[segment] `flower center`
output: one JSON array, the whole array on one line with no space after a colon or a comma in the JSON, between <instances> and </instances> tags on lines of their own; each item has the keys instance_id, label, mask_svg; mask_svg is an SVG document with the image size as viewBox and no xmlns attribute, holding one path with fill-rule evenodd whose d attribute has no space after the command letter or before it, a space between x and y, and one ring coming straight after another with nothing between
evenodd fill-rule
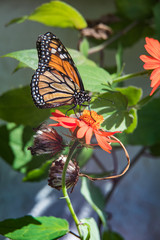
<instances>
[{"instance_id":1,"label":"flower center","mask_svg":"<svg viewBox=\"0 0 160 240\"><path fill-rule=\"evenodd\" d=\"M82 116L81 114L80 119L84 121L86 123L93 128L97 130L100 128L100 124L104 121L104 119L102 115L98 115L95 111L84 110Z\"/></svg>"}]
</instances>

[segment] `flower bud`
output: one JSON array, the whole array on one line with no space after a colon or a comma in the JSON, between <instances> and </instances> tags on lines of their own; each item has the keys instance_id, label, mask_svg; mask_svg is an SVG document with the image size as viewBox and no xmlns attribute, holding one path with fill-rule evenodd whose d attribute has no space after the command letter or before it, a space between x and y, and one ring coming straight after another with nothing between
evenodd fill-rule
<instances>
[{"instance_id":1,"label":"flower bud","mask_svg":"<svg viewBox=\"0 0 160 240\"><path fill-rule=\"evenodd\" d=\"M53 155L59 152L63 149L64 145L63 144L63 140L61 136L59 135L55 129L50 127L45 124L42 124L41 126L36 129L35 128L36 133L34 136L34 142L33 147L29 147L28 150L30 150L32 155L51 154Z\"/></svg>"},{"instance_id":2,"label":"flower bud","mask_svg":"<svg viewBox=\"0 0 160 240\"><path fill-rule=\"evenodd\" d=\"M52 164L49 173L48 185L52 187L53 188L57 188L55 189L60 190L62 187L62 176L63 170L67 157L68 156L61 155L56 161L52 162ZM79 167L75 161L74 163L70 160L67 168L66 175L66 186L67 188L74 187L78 180L79 176ZM73 188L72 189L73 191Z\"/></svg>"}]
</instances>

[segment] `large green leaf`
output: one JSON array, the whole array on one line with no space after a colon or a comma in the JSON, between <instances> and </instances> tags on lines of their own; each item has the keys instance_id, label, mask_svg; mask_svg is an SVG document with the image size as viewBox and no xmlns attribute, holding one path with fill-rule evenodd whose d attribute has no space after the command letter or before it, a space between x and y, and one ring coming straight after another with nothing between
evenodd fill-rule
<instances>
[{"instance_id":1,"label":"large green leaf","mask_svg":"<svg viewBox=\"0 0 160 240\"><path fill-rule=\"evenodd\" d=\"M30 152L27 148L33 144L33 132L32 127L20 125L17 125L13 123L9 123L0 127L0 144L1 148L0 155L12 168L23 173L27 173L34 169L40 168L41 170L41 167L47 159L47 156L36 156L32 157ZM35 177L37 182L38 181L44 178L40 175L38 180L38 173ZM48 173L44 171L43 175L47 176Z\"/></svg>"},{"instance_id":2,"label":"large green leaf","mask_svg":"<svg viewBox=\"0 0 160 240\"><path fill-rule=\"evenodd\" d=\"M103 69L99 67L92 61L88 59L84 56L78 51L72 49L68 49L74 61L77 66L84 83L86 91L87 90L96 92L100 92L104 89L110 89L109 85L106 85L110 83L111 83L112 79L110 74L106 71ZM35 70L37 70L36 69L38 65L38 59L36 50L32 49L28 50L26 50L14 52L4 55L3 57L10 57L15 59L19 61L29 67Z\"/></svg>"},{"instance_id":3,"label":"large green leaf","mask_svg":"<svg viewBox=\"0 0 160 240\"><path fill-rule=\"evenodd\" d=\"M110 74L102 68L93 66L80 65L79 67L78 65L78 69L83 80L84 85L86 90L88 90L94 92L100 92L105 91L109 89L111 89L109 84L112 82L112 79Z\"/></svg>"},{"instance_id":4,"label":"large green leaf","mask_svg":"<svg viewBox=\"0 0 160 240\"><path fill-rule=\"evenodd\" d=\"M129 115L132 116L132 120L133 120L129 127L127 128L126 132L128 133L132 133L135 129L137 126L138 121L137 114L137 109L134 108L139 101L142 95L142 90L139 88L132 86L128 86L130 87L120 88L116 88L116 90L120 92L127 97L128 101L128 107L134 107L129 110Z\"/></svg>"},{"instance_id":5,"label":"large green leaf","mask_svg":"<svg viewBox=\"0 0 160 240\"><path fill-rule=\"evenodd\" d=\"M116 88L116 90L120 92L127 97L128 101L128 106L132 106L136 105L139 101L142 95L142 90L143 89L139 88L133 86L129 86L129 87L120 88Z\"/></svg>"},{"instance_id":6,"label":"large green leaf","mask_svg":"<svg viewBox=\"0 0 160 240\"><path fill-rule=\"evenodd\" d=\"M99 188L94 185L90 180L90 182L85 178L83 176L82 181L82 183L81 192L84 197L87 201L97 213L99 216L104 226L106 226L106 216L104 211L105 205L105 199L102 193Z\"/></svg>"},{"instance_id":7,"label":"large green leaf","mask_svg":"<svg viewBox=\"0 0 160 240\"><path fill-rule=\"evenodd\" d=\"M49 169L51 165L52 161L53 160L49 160L44 163L38 168L32 169L34 170L29 171L23 179L23 181L29 181L33 182L42 180L43 179L47 178Z\"/></svg>"},{"instance_id":8,"label":"large green leaf","mask_svg":"<svg viewBox=\"0 0 160 240\"><path fill-rule=\"evenodd\" d=\"M27 68L28 67L34 70L38 67L38 59L37 50L35 49L29 49L27 50L23 50L9 53L2 56L3 57L8 57L13 58L17 60L21 63L25 64ZM23 66L24 68L24 65Z\"/></svg>"},{"instance_id":9,"label":"large green leaf","mask_svg":"<svg viewBox=\"0 0 160 240\"><path fill-rule=\"evenodd\" d=\"M122 16L132 20L136 20L140 19L140 20L148 17L152 15L152 8L153 6L156 2L156 0L120 0L116 0L116 6L118 11Z\"/></svg>"},{"instance_id":10,"label":"large green leaf","mask_svg":"<svg viewBox=\"0 0 160 240\"><path fill-rule=\"evenodd\" d=\"M94 219L92 218L84 218L86 219L81 219L81 221L79 221L83 224L79 226L81 227L80 228L83 235L83 240L100 240L100 235L97 224L96 223Z\"/></svg>"},{"instance_id":11,"label":"large green leaf","mask_svg":"<svg viewBox=\"0 0 160 240\"><path fill-rule=\"evenodd\" d=\"M121 44L118 44L118 46L117 51L115 56L116 60L117 72L116 74L114 73L116 76L116 77L121 76L124 66L123 68L123 48Z\"/></svg>"},{"instance_id":12,"label":"large green leaf","mask_svg":"<svg viewBox=\"0 0 160 240\"><path fill-rule=\"evenodd\" d=\"M36 126L49 117L50 113L50 110L46 109L38 109L34 104L31 96L30 89L28 86L8 91L0 96L0 118L9 122L13 122L19 124L29 125L33 127Z\"/></svg>"},{"instance_id":13,"label":"large green leaf","mask_svg":"<svg viewBox=\"0 0 160 240\"><path fill-rule=\"evenodd\" d=\"M136 128L138 124L138 122L137 109L132 108L131 110L130 108L129 114L132 115L133 119L132 123L130 125L125 131L127 133L132 133Z\"/></svg>"},{"instance_id":14,"label":"large green leaf","mask_svg":"<svg viewBox=\"0 0 160 240\"><path fill-rule=\"evenodd\" d=\"M11 20L7 25L9 25L15 23L19 23L23 22L28 19L29 20L39 22L48 26L65 28L70 27L78 29L86 28L87 24L85 20L81 14L75 9L68 4L65 3L60 1L51 1L51 2L43 4L39 7L31 14L29 16L25 16Z\"/></svg>"},{"instance_id":15,"label":"large green leaf","mask_svg":"<svg viewBox=\"0 0 160 240\"><path fill-rule=\"evenodd\" d=\"M84 147L81 149L77 149L79 150L77 155L76 160L77 161L79 166L82 167L89 161L93 153L93 148L88 148Z\"/></svg>"},{"instance_id":16,"label":"large green leaf","mask_svg":"<svg viewBox=\"0 0 160 240\"><path fill-rule=\"evenodd\" d=\"M21 63L25 64L27 68L28 67L34 70L36 70L38 66L38 59L37 50L35 49L30 49L26 50L23 50L9 53L2 56L3 57L9 57L17 60ZM87 59L82 53L76 50L72 49L68 49L68 50L72 57L74 61L77 66L82 65L96 66L96 63L91 60ZM24 68L24 65L21 66ZM19 68L21 67L20 65Z\"/></svg>"},{"instance_id":17,"label":"large green leaf","mask_svg":"<svg viewBox=\"0 0 160 240\"><path fill-rule=\"evenodd\" d=\"M147 104L140 110L138 112L138 126L134 132L130 135L128 135L128 140L130 144L136 145L140 145L151 146L155 144L160 142L160 116L159 112L160 106L160 98L156 98L158 99L154 99Z\"/></svg>"},{"instance_id":18,"label":"large green leaf","mask_svg":"<svg viewBox=\"0 0 160 240\"><path fill-rule=\"evenodd\" d=\"M104 122L100 125L106 130L115 131L121 131L125 130L130 126L133 121L133 117L129 111L128 108L128 102L126 96L123 95L119 92L109 92L99 96L92 104L91 107L92 109L98 112L98 114L103 115L104 119Z\"/></svg>"},{"instance_id":19,"label":"large green leaf","mask_svg":"<svg viewBox=\"0 0 160 240\"><path fill-rule=\"evenodd\" d=\"M89 47L89 43L87 39L88 38L84 38L80 43L80 51L83 55L87 57L88 55Z\"/></svg>"},{"instance_id":20,"label":"large green leaf","mask_svg":"<svg viewBox=\"0 0 160 240\"><path fill-rule=\"evenodd\" d=\"M26 216L21 218L15 219L8 219L1 222L0 223L0 234L1 234L6 237L10 238L14 240L42 240L40 239L51 240L56 239L61 237L68 233L69 229L69 227L68 222L64 219L53 217L40 217L34 218L31 216Z\"/></svg>"},{"instance_id":21,"label":"large green leaf","mask_svg":"<svg viewBox=\"0 0 160 240\"><path fill-rule=\"evenodd\" d=\"M86 57L80 52L74 49L72 49L68 48L68 50L76 65L78 66L82 65L93 66L97 66L95 62L91 60Z\"/></svg>"},{"instance_id":22,"label":"large green leaf","mask_svg":"<svg viewBox=\"0 0 160 240\"><path fill-rule=\"evenodd\" d=\"M0 127L0 143L1 147L0 156L9 164L16 170L21 170L23 173L24 171L23 167L32 159L30 152L26 149L32 144L32 138L25 138L24 134L25 128L24 126L17 126L13 123L10 123L6 125ZM28 128L27 131L29 130Z\"/></svg>"},{"instance_id":23,"label":"large green leaf","mask_svg":"<svg viewBox=\"0 0 160 240\"><path fill-rule=\"evenodd\" d=\"M87 25L86 21L85 20L79 12L68 4L65 3L60 1L50 1L52 2L43 4L34 11L28 18L30 20L37 21L49 26L58 27L62 27L64 28L69 27L73 27L79 29L85 28Z\"/></svg>"}]
</instances>

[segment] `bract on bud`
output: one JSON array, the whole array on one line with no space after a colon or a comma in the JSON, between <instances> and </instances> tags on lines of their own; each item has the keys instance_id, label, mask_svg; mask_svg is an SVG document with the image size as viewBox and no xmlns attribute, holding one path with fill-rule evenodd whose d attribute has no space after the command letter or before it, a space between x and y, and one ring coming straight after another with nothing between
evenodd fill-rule
<instances>
[{"instance_id":1,"label":"bract on bud","mask_svg":"<svg viewBox=\"0 0 160 240\"><path fill-rule=\"evenodd\" d=\"M52 187L53 188L57 188L55 189L60 190L62 187L62 176L63 170L67 157L68 156L61 155L57 160L52 163L49 173L48 185ZM79 168L76 162L72 162L70 159L66 173L66 186L67 188L74 187L78 180L79 176Z\"/></svg>"},{"instance_id":2,"label":"bract on bud","mask_svg":"<svg viewBox=\"0 0 160 240\"><path fill-rule=\"evenodd\" d=\"M62 137L59 135L55 129L50 127L45 124L44 124L39 127L40 128L35 129L36 133L34 137L34 142L33 146L28 148L28 150L30 150L32 155L50 154L54 155L62 150L64 146Z\"/></svg>"}]
</instances>

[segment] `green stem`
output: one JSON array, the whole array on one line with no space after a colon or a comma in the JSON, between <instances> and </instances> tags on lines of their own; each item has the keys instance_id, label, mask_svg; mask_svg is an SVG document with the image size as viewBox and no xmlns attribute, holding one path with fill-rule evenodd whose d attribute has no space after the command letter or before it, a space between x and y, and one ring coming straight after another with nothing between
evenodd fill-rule
<instances>
[{"instance_id":1,"label":"green stem","mask_svg":"<svg viewBox=\"0 0 160 240\"><path fill-rule=\"evenodd\" d=\"M148 73L148 70L144 70L146 71L143 71L135 73L127 74L123 76L119 77L115 79L114 78L114 82L119 82L127 80L131 78L139 76L144 75Z\"/></svg>"},{"instance_id":2,"label":"green stem","mask_svg":"<svg viewBox=\"0 0 160 240\"><path fill-rule=\"evenodd\" d=\"M78 145L80 143L76 140L71 147L67 158L63 169L62 178L62 190L64 197L66 201L71 214L76 225L80 236L81 238L81 234L79 226L79 221L76 215L71 202L69 196L67 192L66 183L66 173L68 166L70 160L72 156L74 151Z\"/></svg>"}]
</instances>

